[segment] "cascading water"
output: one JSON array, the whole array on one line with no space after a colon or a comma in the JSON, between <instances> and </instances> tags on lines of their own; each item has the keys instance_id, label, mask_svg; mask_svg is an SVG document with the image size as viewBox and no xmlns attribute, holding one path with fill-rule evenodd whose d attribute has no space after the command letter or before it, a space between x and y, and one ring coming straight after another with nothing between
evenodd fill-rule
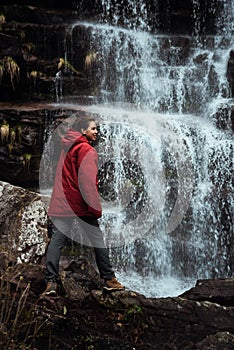
<instances>
[{"instance_id":1,"label":"cascading water","mask_svg":"<svg viewBox=\"0 0 234 350\"><path fill-rule=\"evenodd\" d=\"M152 35L146 32L137 31L131 31L100 25L93 28L92 36L93 46L101 57L99 70L100 82L100 101L105 102L115 101L120 102L130 102L141 108L148 108L159 112L182 113L193 113L200 114L206 111L213 95L216 99L220 97L227 97L229 93L225 75L225 66L229 53L227 49L221 49L223 37L214 38L208 38L212 46L212 50L206 48L204 42L203 47L196 48L196 39L187 37L182 38Z\"/></svg>"},{"instance_id":2,"label":"cascading water","mask_svg":"<svg viewBox=\"0 0 234 350\"><path fill-rule=\"evenodd\" d=\"M145 295L163 296L178 293L198 278L221 277L233 276L233 253L232 249L233 229L233 189L232 185L233 149L231 134L225 134L208 121L189 115L170 114L164 115L142 110L131 110L94 106L88 108L91 112L101 114L106 125L103 130L105 137L98 147L101 160L100 167L101 191L104 202L104 216L101 222L106 233L106 237L121 272L121 277L129 287L142 291ZM128 172L123 168L126 163Z\"/></svg>"},{"instance_id":3,"label":"cascading water","mask_svg":"<svg viewBox=\"0 0 234 350\"><path fill-rule=\"evenodd\" d=\"M99 173L104 212L101 224L106 234L106 240L111 248L121 278L127 287L137 290L148 296L175 296L193 284L199 278L227 277L233 275L234 266L233 235L233 136L231 128L231 108L232 102L226 75L228 56L232 46L233 0L224 0L222 8L225 16L217 18L217 35L200 35L199 1L193 0L194 34L183 36L161 35L150 31L151 18L148 14L148 2L135 0L122 7L112 0L100 1L103 8L102 23L74 23L71 34L79 26L87 29L90 34L90 50L98 56L98 69L95 73L95 80L99 82L99 92L95 105L84 108L100 116L103 121L101 139L98 148L100 159Z\"/></svg>"}]
</instances>

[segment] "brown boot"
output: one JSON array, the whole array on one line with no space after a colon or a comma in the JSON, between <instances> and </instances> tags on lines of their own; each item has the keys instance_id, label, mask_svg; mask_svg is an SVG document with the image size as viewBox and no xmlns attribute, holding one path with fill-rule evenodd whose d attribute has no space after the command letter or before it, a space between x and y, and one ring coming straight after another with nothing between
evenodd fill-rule
<instances>
[{"instance_id":1,"label":"brown boot","mask_svg":"<svg viewBox=\"0 0 234 350\"><path fill-rule=\"evenodd\" d=\"M109 280L105 280L103 289L107 291L118 291L123 290L126 288L115 278L117 277L113 277Z\"/></svg>"},{"instance_id":2,"label":"brown boot","mask_svg":"<svg viewBox=\"0 0 234 350\"><path fill-rule=\"evenodd\" d=\"M50 280L47 284L46 290L42 293L42 295L53 296L57 296L57 292L58 284L55 282L51 281Z\"/></svg>"}]
</instances>

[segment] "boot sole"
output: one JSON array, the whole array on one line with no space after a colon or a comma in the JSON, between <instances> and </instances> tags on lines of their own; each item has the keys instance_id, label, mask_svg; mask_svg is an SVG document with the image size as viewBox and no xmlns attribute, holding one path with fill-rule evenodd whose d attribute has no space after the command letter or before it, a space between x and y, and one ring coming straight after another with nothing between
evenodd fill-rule
<instances>
[{"instance_id":1,"label":"boot sole","mask_svg":"<svg viewBox=\"0 0 234 350\"><path fill-rule=\"evenodd\" d=\"M108 292L117 291L124 291L125 289L126 288L121 288L107 287L103 287L104 290Z\"/></svg>"},{"instance_id":2,"label":"boot sole","mask_svg":"<svg viewBox=\"0 0 234 350\"><path fill-rule=\"evenodd\" d=\"M57 292L53 291L51 291L49 292L43 293L43 295L48 296L52 296L56 297L57 296Z\"/></svg>"}]
</instances>

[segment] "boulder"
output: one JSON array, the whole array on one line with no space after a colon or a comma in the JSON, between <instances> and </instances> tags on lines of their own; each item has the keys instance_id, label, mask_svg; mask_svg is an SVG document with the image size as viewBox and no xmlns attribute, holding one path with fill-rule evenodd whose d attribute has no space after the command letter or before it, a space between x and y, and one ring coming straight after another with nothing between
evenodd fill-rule
<instances>
[{"instance_id":1,"label":"boulder","mask_svg":"<svg viewBox=\"0 0 234 350\"><path fill-rule=\"evenodd\" d=\"M10 252L11 260L15 262L38 262L44 254L47 244L47 213L45 207L45 197L42 201L42 196L37 193L0 181L0 222L1 252Z\"/></svg>"}]
</instances>

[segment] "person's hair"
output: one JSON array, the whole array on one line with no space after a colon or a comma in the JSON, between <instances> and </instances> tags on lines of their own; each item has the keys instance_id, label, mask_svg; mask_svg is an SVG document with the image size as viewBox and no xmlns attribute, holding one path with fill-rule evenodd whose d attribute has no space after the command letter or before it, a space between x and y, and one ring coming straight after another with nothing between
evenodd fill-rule
<instances>
[{"instance_id":1,"label":"person's hair","mask_svg":"<svg viewBox=\"0 0 234 350\"><path fill-rule=\"evenodd\" d=\"M77 113L76 116L75 121L74 121L72 126L75 130L80 131L83 129L85 130L89 127L90 123L90 122L94 121L95 123L95 119L92 115L82 111L82 113Z\"/></svg>"}]
</instances>

